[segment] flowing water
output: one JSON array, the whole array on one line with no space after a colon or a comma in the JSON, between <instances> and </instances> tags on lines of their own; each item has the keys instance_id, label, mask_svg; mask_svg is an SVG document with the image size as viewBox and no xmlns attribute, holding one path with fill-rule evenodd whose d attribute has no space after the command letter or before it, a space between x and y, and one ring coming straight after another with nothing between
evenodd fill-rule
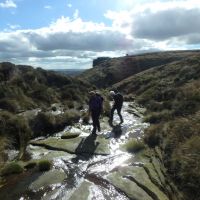
<instances>
[{"instance_id":1,"label":"flowing water","mask_svg":"<svg viewBox=\"0 0 200 200\"><path fill-rule=\"evenodd\" d=\"M106 118L101 119L101 125L102 131L96 136L90 134L92 128L91 124L87 125L83 125L81 121L73 126L68 127L63 131L48 138L38 138L31 142L27 149L33 160L47 159L52 161L53 165L51 170L47 172L40 172L37 170L31 169L19 175L13 175L7 179L7 184L0 189L0 199L37 199L56 200L54 199L85 200L102 200L106 199L111 200L117 200L136 199L134 195L135 191L128 187L132 184L136 188L141 200L154 199L148 191L142 190L140 185L134 183L126 180L123 175L133 174L130 166L132 162L137 166L144 164L136 159L134 154L130 154L123 150L123 145L131 138L135 138L138 140L142 137L144 129L149 125L142 122L141 108L137 107L132 103L125 102L122 111L122 115L124 119L124 123L120 125L118 116L115 112L113 126L109 126ZM79 137L72 139L60 139L65 132L76 133L80 133ZM128 174L123 174L126 170ZM134 170L140 168L135 167Z\"/></svg>"}]
</instances>

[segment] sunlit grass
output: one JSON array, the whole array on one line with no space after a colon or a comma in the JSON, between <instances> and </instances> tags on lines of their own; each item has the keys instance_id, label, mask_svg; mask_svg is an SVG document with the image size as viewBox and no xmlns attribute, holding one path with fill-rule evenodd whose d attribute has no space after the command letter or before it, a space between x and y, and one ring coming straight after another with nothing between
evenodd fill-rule
<instances>
[{"instance_id":1,"label":"sunlit grass","mask_svg":"<svg viewBox=\"0 0 200 200\"><path fill-rule=\"evenodd\" d=\"M136 153L144 149L145 149L145 145L144 145L143 141L134 139L130 139L130 140L126 142L123 146L125 149L127 151L131 153Z\"/></svg>"}]
</instances>

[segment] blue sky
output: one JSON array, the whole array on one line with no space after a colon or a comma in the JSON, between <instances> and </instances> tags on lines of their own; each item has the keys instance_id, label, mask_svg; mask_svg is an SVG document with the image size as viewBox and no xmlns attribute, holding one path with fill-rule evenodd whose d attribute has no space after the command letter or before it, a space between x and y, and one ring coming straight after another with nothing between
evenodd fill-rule
<instances>
[{"instance_id":1,"label":"blue sky","mask_svg":"<svg viewBox=\"0 0 200 200\"><path fill-rule=\"evenodd\" d=\"M27 29L32 28L39 28L44 26L48 26L50 22L55 20L62 16L69 17L73 17L74 12L78 9L80 17L84 20L87 21L91 20L97 22L105 21L109 22L102 14L112 7L114 8L114 0L109 0L105 3L102 4L100 0L89 0L91 1L81 0L70 1L62 0L14 0L16 1L9 1L12 2L17 6L11 6L6 9L1 9L0 16L1 19L0 24L0 29L2 30L8 28L8 24L19 24L23 28ZM0 2L5 4L6 0L1 0Z\"/></svg>"},{"instance_id":2,"label":"blue sky","mask_svg":"<svg viewBox=\"0 0 200 200\"><path fill-rule=\"evenodd\" d=\"M112 57L121 56L127 54L134 54L146 52L169 50L173 50L198 49L200 42L200 19L200 1L196 0L110 0L103 1L101 0L34 0L0 0L0 62L9 61L18 64L26 64L47 69L58 68L88 68L92 67L92 60L97 57L102 56L108 56Z\"/></svg>"}]
</instances>

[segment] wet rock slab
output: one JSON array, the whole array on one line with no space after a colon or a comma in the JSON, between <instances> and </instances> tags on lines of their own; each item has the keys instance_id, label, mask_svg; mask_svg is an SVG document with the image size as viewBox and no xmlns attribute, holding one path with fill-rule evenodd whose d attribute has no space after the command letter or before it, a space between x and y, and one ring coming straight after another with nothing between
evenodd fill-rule
<instances>
[{"instance_id":1,"label":"wet rock slab","mask_svg":"<svg viewBox=\"0 0 200 200\"><path fill-rule=\"evenodd\" d=\"M109 145L109 140L106 140L105 138L98 136L89 135L88 137L80 137L69 139L47 138L49 139L35 141L31 141L30 144L40 146L42 146L48 149L61 151L65 151L72 154L80 154L84 153L102 155L106 155L110 154Z\"/></svg>"},{"instance_id":2,"label":"wet rock slab","mask_svg":"<svg viewBox=\"0 0 200 200\"><path fill-rule=\"evenodd\" d=\"M7 185L0 187L0 199L42 199L46 200L55 199L68 199L73 200L98 199L121 200L133 199L138 200L181 200L174 197L178 195L172 189L170 181L166 179L165 169L161 167L162 162L160 153L155 156L152 151L146 150L136 154L130 154L122 151L121 147L125 142L131 138L140 139L143 134L143 130L150 125L142 122L142 115L143 111L134 104L130 105L125 102L122 110L122 114L124 118L124 123L119 125L119 118L115 113L112 127L108 123L108 118L101 119L101 135L90 135L92 126L90 124L84 125L80 123L67 128L63 131L55 134L47 139L43 138L38 138L30 142L28 149L31 159L29 162L37 162L42 159L49 159L52 163L52 169L47 172L38 172L36 168L25 170L22 174L8 178ZM70 134L77 137L70 138ZM23 163L24 166L28 163Z\"/></svg>"},{"instance_id":3,"label":"wet rock slab","mask_svg":"<svg viewBox=\"0 0 200 200\"><path fill-rule=\"evenodd\" d=\"M159 175L152 164L148 162L148 159L145 160L145 159L141 157L141 162L136 162L131 164L133 165L122 167L111 173L107 175L107 180L116 187L118 188L125 193L128 197L132 199L151 200L169 200L168 196L162 190L162 182L161 184ZM145 164L143 163L146 162Z\"/></svg>"},{"instance_id":4,"label":"wet rock slab","mask_svg":"<svg viewBox=\"0 0 200 200\"><path fill-rule=\"evenodd\" d=\"M80 132L74 132L76 133L71 132L68 132L64 133L61 137L61 139L69 139L78 137L80 134Z\"/></svg>"},{"instance_id":5,"label":"wet rock slab","mask_svg":"<svg viewBox=\"0 0 200 200\"><path fill-rule=\"evenodd\" d=\"M89 183L91 182L85 181L84 182L80 184L80 185L73 193L69 199L70 200L84 200L88 199L88 198L90 194L90 186L93 184Z\"/></svg>"},{"instance_id":6,"label":"wet rock slab","mask_svg":"<svg viewBox=\"0 0 200 200\"><path fill-rule=\"evenodd\" d=\"M45 172L40 176L35 181L30 184L29 189L35 191L42 189L40 188L50 187L52 185L57 184L61 184L64 180L66 178L66 174L62 171L58 170L54 170L46 172Z\"/></svg>"},{"instance_id":7,"label":"wet rock slab","mask_svg":"<svg viewBox=\"0 0 200 200\"><path fill-rule=\"evenodd\" d=\"M168 197L153 184L148 178L145 172L142 168L138 167L132 168L134 167L129 167L131 168L125 168L121 171L117 172L115 172L109 175L108 178L111 182L114 185L118 188L126 193L130 198L134 199L151 200L156 198L149 193L151 193L158 197L155 199L160 200L168 200ZM134 178L133 180L128 180L130 179L124 178L130 176ZM141 185L145 187L147 189L146 190L142 187L141 186Z\"/></svg>"}]
</instances>

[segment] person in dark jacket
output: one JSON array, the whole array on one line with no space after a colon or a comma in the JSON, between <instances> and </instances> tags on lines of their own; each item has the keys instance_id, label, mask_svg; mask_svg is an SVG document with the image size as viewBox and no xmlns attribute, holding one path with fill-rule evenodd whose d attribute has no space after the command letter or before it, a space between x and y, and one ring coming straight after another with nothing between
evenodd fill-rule
<instances>
[{"instance_id":1,"label":"person in dark jacket","mask_svg":"<svg viewBox=\"0 0 200 200\"><path fill-rule=\"evenodd\" d=\"M99 132L101 131L100 124L99 120L101 112L102 112L102 108L103 100L101 96L99 95L101 94L96 94L96 92L94 91L90 91L92 92L89 92L91 96L90 95L89 106L89 113L91 116L93 124L93 127L92 134L96 134L96 132L97 128Z\"/></svg>"},{"instance_id":2,"label":"person in dark jacket","mask_svg":"<svg viewBox=\"0 0 200 200\"><path fill-rule=\"evenodd\" d=\"M113 106L112 106L110 115L109 124L113 125L112 124L113 120L114 111L117 110L117 114L118 114L120 119L120 123L123 123L123 118L121 114L121 110L123 105L123 97L119 92L117 93L113 92L115 91L110 91L110 94L114 101Z\"/></svg>"},{"instance_id":3,"label":"person in dark jacket","mask_svg":"<svg viewBox=\"0 0 200 200\"><path fill-rule=\"evenodd\" d=\"M103 105L104 99L101 95L99 91L97 91L95 92L98 97L100 98L101 102L101 115L103 112Z\"/></svg>"}]
</instances>

